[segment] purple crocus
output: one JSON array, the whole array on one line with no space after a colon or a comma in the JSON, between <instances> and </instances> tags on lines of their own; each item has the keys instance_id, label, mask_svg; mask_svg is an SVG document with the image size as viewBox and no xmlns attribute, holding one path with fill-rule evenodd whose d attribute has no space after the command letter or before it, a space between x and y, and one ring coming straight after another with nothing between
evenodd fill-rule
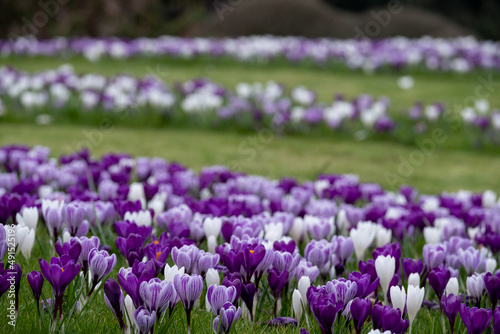
<instances>
[{"instance_id":1,"label":"purple crocus","mask_svg":"<svg viewBox=\"0 0 500 334\"><path fill-rule=\"evenodd\" d=\"M492 312L490 309L476 308L478 307L468 308L465 304L461 304L459 313L464 324L468 331L468 334L480 334L484 332L489 325L492 318Z\"/></svg>"},{"instance_id":2,"label":"purple crocus","mask_svg":"<svg viewBox=\"0 0 500 334\"><path fill-rule=\"evenodd\" d=\"M125 256L130 267L137 260L141 261L144 253L143 247L142 249L144 243L144 239L141 235L137 234L130 234L127 238L117 237L116 244L121 253Z\"/></svg>"},{"instance_id":3,"label":"purple crocus","mask_svg":"<svg viewBox=\"0 0 500 334\"><path fill-rule=\"evenodd\" d=\"M82 250L82 246L78 239L79 238L71 238L69 242L65 242L62 245L60 241L57 241L55 245L55 249L58 255L60 256L67 255L76 262L78 262Z\"/></svg>"},{"instance_id":4,"label":"purple crocus","mask_svg":"<svg viewBox=\"0 0 500 334\"><path fill-rule=\"evenodd\" d=\"M170 254L170 248L168 244L164 245L161 244L156 240L150 244L145 247L145 252L149 260L152 260L155 265L156 269L156 277L161 272L165 265L168 257Z\"/></svg>"},{"instance_id":5,"label":"purple crocus","mask_svg":"<svg viewBox=\"0 0 500 334\"><path fill-rule=\"evenodd\" d=\"M362 298L366 298L372 294L376 290L379 285L379 277L372 281L372 277L368 274L362 274L358 272L353 272L348 275L349 281L355 282L357 286L356 297Z\"/></svg>"},{"instance_id":6,"label":"purple crocus","mask_svg":"<svg viewBox=\"0 0 500 334\"><path fill-rule=\"evenodd\" d=\"M219 254L212 254L208 252L200 251L199 254L197 264L197 273L203 277L204 278L208 269L213 268L219 263L219 258L220 258Z\"/></svg>"},{"instance_id":7,"label":"purple crocus","mask_svg":"<svg viewBox=\"0 0 500 334\"><path fill-rule=\"evenodd\" d=\"M174 247L172 250L172 258L174 262L179 268L184 267L187 274L191 274L194 273L200 253L200 250L194 245L185 245L180 248Z\"/></svg>"},{"instance_id":8,"label":"purple crocus","mask_svg":"<svg viewBox=\"0 0 500 334\"><path fill-rule=\"evenodd\" d=\"M146 281L146 282L155 277L155 264L151 261L144 263L136 261L131 268L120 268L120 269L117 275L118 282L123 289L131 298L136 308L142 305L142 298L141 300L139 289L142 282Z\"/></svg>"},{"instance_id":9,"label":"purple crocus","mask_svg":"<svg viewBox=\"0 0 500 334\"><path fill-rule=\"evenodd\" d=\"M156 320L156 313L155 311L149 312L144 306L140 306L134 313L134 322L140 334L148 334L152 329Z\"/></svg>"},{"instance_id":10,"label":"purple crocus","mask_svg":"<svg viewBox=\"0 0 500 334\"><path fill-rule=\"evenodd\" d=\"M117 319L123 332L125 329L125 324L123 318L124 297L123 293L118 284L114 279L110 278L104 283L104 301L107 306L113 313Z\"/></svg>"},{"instance_id":11,"label":"purple crocus","mask_svg":"<svg viewBox=\"0 0 500 334\"><path fill-rule=\"evenodd\" d=\"M447 318L449 322L450 328L451 333L454 333L454 327L456 316L457 316L459 312L462 299L461 297L453 295L454 294L449 294L448 296L444 295L442 296L441 301L441 308L443 312Z\"/></svg>"},{"instance_id":12,"label":"purple crocus","mask_svg":"<svg viewBox=\"0 0 500 334\"><path fill-rule=\"evenodd\" d=\"M188 333L190 333L190 318L192 309L196 301L200 298L203 288L203 278L199 275L191 275L185 274L183 275L176 275L174 279L174 286L183 304L187 317L187 325Z\"/></svg>"},{"instance_id":13,"label":"purple crocus","mask_svg":"<svg viewBox=\"0 0 500 334\"><path fill-rule=\"evenodd\" d=\"M176 298L176 294L174 286L171 282L162 281L157 278L153 278L148 282L144 281L140 284L139 291L141 297L146 307L149 311L155 311L159 318L163 314L170 304L172 300Z\"/></svg>"},{"instance_id":14,"label":"purple crocus","mask_svg":"<svg viewBox=\"0 0 500 334\"><path fill-rule=\"evenodd\" d=\"M350 308L350 312L353 323L357 334L360 334L364 324L367 319L370 315L372 310L372 302L369 300L356 297L352 301Z\"/></svg>"},{"instance_id":15,"label":"purple crocus","mask_svg":"<svg viewBox=\"0 0 500 334\"><path fill-rule=\"evenodd\" d=\"M57 312L59 308L59 320L62 316L62 305L64 293L66 289L73 279L75 279L80 269L80 264L75 264L74 260L63 256L62 258L52 257L49 264L46 260L40 258L39 262L42 274L52 287L55 296L55 300L53 320L57 320Z\"/></svg>"},{"instance_id":16,"label":"purple crocus","mask_svg":"<svg viewBox=\"0 0 500 334\"><path fill-rule=\"evenodd\" d=\"M111 272L115 266L117 259L115 254L109 255L107 251L104 250L100 251L94 248L89 255L89 264L90 278L92 282L92 285L87 297L88 298L92 293L99 282L107 275Z\"/></svg>"},{"instance_id":17,"label":"purple crocus","mask_svg":"<svg viewBox=\"0 0 500 334\"><path fill-rule=\"evenodd\" d=\"M500 272L494 275L488 272L483 276L486 290L487 291L490 298L490 300L492 304L492 308L496 307L497 304L500 297Z\"/></svg>"},{"instance_id":18,"label":"purple crocus","mask_svg":"<svg viewBox=\"0 0 500 334\"><path fill-rule=\"evenodd\" d=\"M318 288L311 286L307 292L307 298L310 308L320 327L322 334L332 334L332 327L336 319L338 312L343 309L344 305L343 301L336 299L335 293L328 293L325 287Z\"/></svg>"},{"instance_id":19,"label":"purple crocus","mask_svg":"<svg viewBox=\"0 0 500 334\"><path fill-rule=\"evenodd\" d=\"M232 286L227 287L225 286L211 285L207 291L207 299L215 316L219 315L219 312L223 307L226 303L233 303L237 296L237 292L236 287Z\"/></svg>"},{"instance_id":20,"label":"purple crocus","mask_svg":"<svg viewBox=\"0 0 500 334\"><path fill-rule=\"evenodd\" d=\"M430 271L428 277L429 283L440 301L451 275L450 271L443 266L440 267L436 267Z\"/></svg>"},{"instance_id":21,"label":"purple crocus","mask_svg":"<svg viewBox=\"0 0 500 334\"><path fill-rule=\"evenodd\" d=\"M75 236L82 223L85 218L86 213L86 209L81 205L77 203L70 203L63 206L62 211L62 217L63 223L65 223L68 228L69 232L71 236Z\"/></svg>"},{"instance_id":22,"label":"purple crocus","mask_svg":"<svg viewBox=\"0 0 500 334\"><path fill-rule=\"evenodd\" d=\"M378 329L382 331L389 331L395 334L401 334L405 333L408 328L409 324L409 320L402 319L400 310L378 304L375 304L372 309L372 321L374 329Z\"/></svg>"},{"instance_id":23,"label":"purple crocus","mask_svg":"<svg viewBox=\"0 0 500 334\"><path fill-rule=\"evenodd\" d=\"M40 272L36 271L33 271L27 275L27 279L33 293L33 295L37 303L37 308L39 313L39 302L43 286L44 280L43 276Z\"/></svg>"},{"instance_id":24,"label":"purple crocus","mask_svg":"<svg viewBox=\"0 0 500 334\"><path fill-rule=\"evenodd\" d=\"M494 310L493 315L493 333L496 334L500 334L500 307L498 307Z\"/></svg>"},{"instance_id":25,"label":"purple crocus","mask_svg":"<svg viewBox=\"0 0 500 334\"><path fill-rule=\"evenodd\" d=\"M239 307L237 308L229 302L224 304L220 310L220 314L214 319L213 324L213 329L216 334L229 334L233 323L239 319L241 315L241 308Z\"/></svg>"},{"instance_id":26,"label":"purple crocus","mask_svg":"<svg viewBox=\"0 0 500 334\"><path fill-rule=\"evenodd\" d=\"M233 286L236 290L236 294L234 298L233 304L237 307L238 300L241 295L242 288L241 275L238 273L235 273L226 275L225 274L222 284L223 285L227 287Z\"/></svg>"},{"instance_id":27,"label":"purple crocus","mask_svg":"<svg viewBox=\"0 0 500 334\"><path fill-rule=\"evenodd\" d=\"M421 259L415 260L416 259L406 258L402 258L402 262L403 270L405 277L407 278L413 273L417 273L421 276L423 269L423 263Z\"/></svg>"},{"instance_id":28,"label":"purple crocus","mask_svg":"<svg viewBox=\"0 0 500 334\"><path fill-rule=\"evenodd\" d=\"M100 247L100 241L98 237L94 236L93 236L89 238L85 237L82 237L78 238L79 241L82 247L82 251L81 251L78 263L82 266L82 270L85 276L87 275L89 258L90 252L94 249L99 249Z\"/></svg>"},{"instance_id":29,"label":"purple crocus","mask_svg":"<svg viewBox=\"0 0 500 334\"><path fill-rule=\"evenodd\" d=\"M257 290L255 284L251 282L249 283L242 283L241 296L241 297L247 308L250 312L250 315L252 322L254 319L253 309L254 297Z\"/></svg>"}]
</instances>

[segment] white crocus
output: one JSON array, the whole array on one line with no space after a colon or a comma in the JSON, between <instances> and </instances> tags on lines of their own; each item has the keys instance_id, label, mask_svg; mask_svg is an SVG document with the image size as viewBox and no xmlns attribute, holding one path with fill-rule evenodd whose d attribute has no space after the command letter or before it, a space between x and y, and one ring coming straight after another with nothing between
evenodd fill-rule
<instances>
[{"instance_id":1,"label":"white crocus","mask_svg":"<svg viewBox=\"0 0 500 334\"><path fill-rule=\"evenodd\" d=\"M207 270L206 276L205 278L207 287L211 286L212 285L219 285L220 283L220 277L218 271L213 268L211 268Z\"/></svg>"},{"instance_id":2,"label":"white crocus","mask_svg":"<svg viewBox=\"0 0 500 334\"><path fill-rule=\"evenodd\" d=\"M496 193L490 190L487 190L483 192L482 197L482 203L483 207L488 208L490 208L494 206L496 201L497 195Z\"/></svg>"},{"instance_id":3,"label":"white crocus","mask_svg":"<svg viewBox=\"0 0 500 334\"><path fill-rule=\"evenodd\" d=\"M417 273L411 273L408 278L408 286L413 285L411 286L419 287L420 285L420 275Z\"/></svg>"},{"instance_id":4,"label":"white crocus","mask_svg":"<svg viewBox=\"0 0 500 334\"><path fill-rule=\"evenodd\" d=\"M390 243L392 236L392 231L381 226L379 226L379 227L376 234L376 245L377 247L381 247L389 243Z\"/></svg>"},{"instance_id":5,"label":"white crocus","mask_svg":"<svg viewBox=\"0 0 500 334\"><path fill-rule=\"evenodd\" d=\"M495 270L497 266L497 260L493 258L487 258L485 262L485 271L487 272L494 273Z\"/></svg>"},{"instance_id":6,"label":"white crocus","mask_svg":"<svg viewBox=\"0 0 500 334\"><path fill-rule=\"evenodd\" d=\"M141 202L142 208L145 208L146 200L146 198L143 184L135 182L130 185L128 194L127 199L135 202L135 201L139 200Z\"/></svg>"},{"instance_id":7,"label":"white crocus","mask_svg":"<svg viewBox=\"0 0 500 334\"><path fill-rule=\"evenodd\" d=\"M412 326L413 322L419 311L422 305L425 292L425 287L420 288L412 286L408 286L407 303L407 309L410 326L409 324L409 333L411 334Z\"/></svg>"},{"instance_id":8,"label":"white crocus","mask_svg":"<svg viewBox=\"0 0 500 334\"><path fill-rule=\"evenodd\" d=\"M375 262L375 267L377 275L379 278L379 282L382 289L384 295L384 299L387 305L387 294L389 287L391 281L394 275L395 271L395 258L389 255L387 256L378 256Z\"/></svg>"},{"instance_id":9,"label":"white crocus","mask_svg":"<svg viewBox=\"0 0 500 334\"><path fill-rule=\"evenodd\" d=\"M393 285L390 289L390 294L391 298L392 306L395 309L399 309L401 312L401 317L403 317L405 307L406 303L406 293L404 287L394 286Z\"/></svg>"},{"instance_id":10,"label":"white crocus","mask_svg":"<svg viewBox=\"0 0 500 334\"><path fill-rule=\"evenodd\" d=\"M350 236L353 242L356 255L358 261L362 260L365 252L368 247L373 243L378 227L379 226L371 222L359 222L355 229L351 229Z\"/></svg>"},{"instance_id":11,"label":"white crocus","mask_svg":"<svg viewBox=\"0 0 500 334\"><path fill-rule=\"evenodd\" d=\"M207 217L204 221L203 226L205 234L207 238L208 247L208 251L211 253L215 253L215 249L217 245L217 238L220 233L222 225L222 221L221 219L216 217L216 218Z\"/></svg>"},{"instance_id":12,"label":"white crocus","mask_svg":"<svg viewBox=\"0 0 500 334\"><path fill-rule=\"evenodd\" d=\"M289 232L289 235L293 238L296 243L299 243L305 233L306 226L303 219L299 217L296 217Z\"/></svg>"},{"instance_id":13,"label":"white crocus","mask_svg":"<svg viewBox=\"0 0 500 334\"><path fill-rule=\"evenodd\" d=\"M301 295L304 306L308 305L307 304L307 291L311 285L311 282L309 277L307 276L302 276L299 280L298 285L298 289Z\"/></svg>"},{"instance_id":14,"label":"white crocus","mask_svg":"<svg viewBox=\"0 0 500 334\"><path fill-rule=\"evenodd\" d=\"M16 233L15 237L17 246L18 244L17 252L21 251L24 257L29 260L34 245L35 237L35 231L24 225L16 225Z\"/></svg>"},{"instance_id":15,"label":"white crocus","mask_svg":"<svg viewBox=\"0 0 500 334\"><path fill-rule=\"evenodd\" d=\"M451 294L458 296L459 292L459 286L458 279L455 277L451 277L448 282L445 288L445 295L447 296Z\"/></svg>"},{"instance_id":16,"label":"white crocus","mask_svg":"<svg viewBox=\"0 0 500 334\"><path fill-rule=\"evenodd\" d=\"M441 241L442 231L440 228L436 227L429 227L429 226L424 228L423 233L425 241L428 244L436 244L440 242Z\"/></svg>"},{"instance_id":17,"label":"white crocus","mask_svg":"<svg viewBox=\"0 0 500 334\"><path fill-rule=\"evenodd\" d=\"M139 226L151 226L152 224L152 219L151 214L149 210L141 210L143 211L136 212L130 213L132 212L126 212L123 220L127 220L133 222Z\"/></svg>"},{"instance_id":18,"label":"white crocus","mask_svg":"<svg viewBox=\"0 0 500 334\"><path fill-rule=\"evenodd\" d=\"M130 296L128 294L124 299L125 310L125 314L124 314L127 325L127 333L134 333L133 327L134 325L134 314L136 309Z\"/></svg>"},{"instance_id":19,"label":"white crocus","mask_svg":"<svg viewBox=\"0 0 500 334\"><path fill-rule=\"evenodd\" d=\"M17 223L23 225L24 225L31 229L36 230L39 217L38 209L35 207L25 207L22 211L22 213L17 213L16 218Z\"/></svg>"},{"instance_id":20,"label":"white crocus","mask_svg":"<svg viewBox=\"0 0 500 334\"><path fill-rule=\"evenodd\" d=\"M184 274L185 270L185 268L184 267L178 268L177 265L170 267L167 263L164 268L164 273L165 281L168 282L172 282L173 284L174 278L177 274L182 275Z\"/></svg>"},{"instance_id":21,"label":"white crocus","mask_svg":"<svg viewBox=\"0 0 500 334\"><path fill-rule=\"evenodd\" d=\"M292 301L294 313L297 320L298 321L300 321L301 318L303 313L303 307L302 296L298 289L294 289L294 291L292 297Z\"/></svg>"}]
</instances>

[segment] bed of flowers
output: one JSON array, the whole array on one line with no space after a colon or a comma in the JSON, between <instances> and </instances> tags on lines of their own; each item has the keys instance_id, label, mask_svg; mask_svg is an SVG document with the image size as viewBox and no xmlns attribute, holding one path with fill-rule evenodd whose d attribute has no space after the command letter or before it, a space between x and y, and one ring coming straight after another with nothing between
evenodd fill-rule
<instances>
[{"instance_id":1,"label":"bed of flowers","mask_svg":"<svg viewBox=\"0 0 500 334\"><path fill-rule=\"evenodd\" d=\"M155 38L140 38L132 40L116 38L68 38L62 37L46 40L39 40L32 38L22 38L15 40L0 40L0 56L64 56L81 55L92 61L97 61L103 57L119 59L137 56L167 56L186 59L205 57L213 58L227 58L247 62L267 62L277 59L283 59L288 62L309 62L319 66L326 66L332 64L341 64L353 69L360 69L371 71L386 67L397 69L408 67L416 67L434 71L443 71L466 72L476 69L500 69L500 43L491 41L479 41L472 37L465 37L450 39L424 37L417 39L398 37L379 40L352 39L344 40L322 38L318 39L309 39L297 37L257 36L218 39L204 38L187 38L168 36Z\"/></svg>"},{"instance_id":2,"label":"bed of flowers","mask_svg":"<svg viewBox=\"0 0 500 334\"><path fill-rule=\"evenodd\" d=\"M480 333L500 331L500 273L497 269L497 259L500 248L500 203L492 190L477 194L464 191L434 195L419 194L415 188L403 187L396 193L383 190L379 184L360 183L356 175L320 175L316 181L299 182L290 178L275 180L234 172L222 166L205 167L198 173L184 166L159 158L137 157L111 153L97 160L86 150L52 159L47 147L3 146L0 153L0 304L18 325L42 332L78 328L78 324L103 315L93 314L95 305L103 301L116 320L106 326L111 331L133 333L173 332L185 327L189 333L193 317L198 319L192 332L250 332L254 327L281 326L285 332L357 333L456 332ZM43 254L38 260L31 257L32 253ZM20 294L24 294L24 304L18 303Z\"/></svg>"},{"instance_id":3,"label":"bed of flowers","mask_svg":"<svg viewBox=\"0 0 500 334\"><path fill-rule=\"evenodd\" d=\"M396 141L408 142L428 136L435 127L453 133L466 131L467 146L482 144L497 146L500 142L500 110L492 108L487 100L478 100L475 105L456 112L440 102L425 104L418 102L407 110L394 110L389 98L362 94L349 100L340 93L335 94L331 103L319 101L315 92L301 85L288 90L285 85L271 81L264 83L240 83L231 89L206 79L195 79L181 82L169 87L162 81L154 77L137 78L126 75L107 77L96 74L77 75L71 66L65 65L57 69L32 74L7 67L0 68L0 119L14 121L26 121L46 124L59 121L81 124L100 123L105 116L108 121L129 124L189 126L221 129L225 128L251 131L270 130L279 135L290 133L311 135L342 134L361 140L382 135Z\"/></svg>"}]
</instances>

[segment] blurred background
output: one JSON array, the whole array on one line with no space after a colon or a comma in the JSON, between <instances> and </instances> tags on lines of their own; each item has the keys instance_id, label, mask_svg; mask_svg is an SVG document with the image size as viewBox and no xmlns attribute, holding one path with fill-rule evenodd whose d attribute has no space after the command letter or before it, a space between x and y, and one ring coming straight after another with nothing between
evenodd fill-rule
<instances>
[{"instance_id":1,"label":"blurred background","mask_svg":"<svg viewBox=\"0 0 500 334\"><path fill-rule=\"evenodd\" d=\"M40 39L55 36L116 36L129 37L169 35L190 36L226 36L264 34L316 37L324 36L344 38L354 37L353 26L363 26L374 18L372 11L379 13L388 10L389 5L401 11L389 18L392 22L376 36L380 38L399 35L413 37L425 35L444 37L463 35L473 35L482 39L500 39L500 2L495 0L419 0L415 1L397 0L248 0L110 0L105 1L97 0L43 0L36 2L29 0L2 0L0 15L0 37L10 37L26 35L34 35ZM42 10L51 18L40 28L28 26L37 20L44 21L44 16L33 17Z\"/></svg>"}]
</instances>

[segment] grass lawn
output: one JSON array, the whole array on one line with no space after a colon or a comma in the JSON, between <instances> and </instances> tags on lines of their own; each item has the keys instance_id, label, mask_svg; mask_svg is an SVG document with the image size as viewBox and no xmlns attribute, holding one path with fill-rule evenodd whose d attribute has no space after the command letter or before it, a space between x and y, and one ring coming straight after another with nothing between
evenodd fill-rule
<instances>
[{"instance_id":1,"label":"grass lawn","mask_svg":"<svg viewBox=\"0 0 500 334\"><path fill-rule=\"evenodd\" d=\"M223 164L235 169L272 178L290 176L305 180L314 179L318 173L350 173L359 174L363 182L379 182L386 188L390 186L391 177L400 176L399 181L415 186L423 193L437 193L462 189L481 191L489 188L500 192L500 178L496 177L500 168L500 157L495 155L458 151L437 149L428 155L425 154L421 164L411 165L410 160L419 163L419 148L384 142L356 142L348 140L327 140L318 137L312 138L287 136L283 138L275 137L266 137L255 134L242 134L192 129L132 129L121 127L100 131L94 127L70 126L66 125L44 127L32 125L0 124L0 144L17 143L32 145L45 145L51 147L53 155L72 152L83 146L88 146L97 157L108 152L125 152L137 156L160 156L172 161L177 161L197 170L208 165Z\"/></svg>"}]
</instances>

